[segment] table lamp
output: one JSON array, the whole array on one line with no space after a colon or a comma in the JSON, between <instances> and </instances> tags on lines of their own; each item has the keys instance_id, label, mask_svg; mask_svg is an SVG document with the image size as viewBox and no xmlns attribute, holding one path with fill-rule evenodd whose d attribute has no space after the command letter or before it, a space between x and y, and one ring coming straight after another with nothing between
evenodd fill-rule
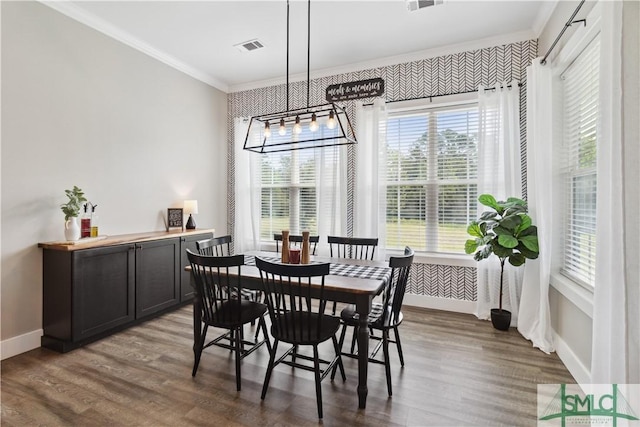
<instances>
[{"instance_id":1,"label":"table lamp","mask_svg":"<svg viewBox=\"0 0 640 427\"><path fill-rule=\"evenodd\" d=\"M198 204L197 200L184 200L184 213L190 215L186 224L186 229L196 229L196 224L193 218L192 214L198 214Z\"/></svg>"}]
</instances>

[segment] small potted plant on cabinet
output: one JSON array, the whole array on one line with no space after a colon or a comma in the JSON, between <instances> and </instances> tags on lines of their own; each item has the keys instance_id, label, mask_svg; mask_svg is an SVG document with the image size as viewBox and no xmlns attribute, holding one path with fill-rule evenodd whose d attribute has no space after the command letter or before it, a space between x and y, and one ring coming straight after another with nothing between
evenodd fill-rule
<instances>
[{"instance_id":1,"label":"small potted plant on cabinet","mask_svg":"<svg viewBox=\"0 0 640 427\"><path fill-rule=\"evenodd\" d=\"M79 215L82 203L87 201L82 190L75 185L72 190L65 190L65 193L69 200L60 206L65 216L65 238L69 241L77 241L80 237L80 228L77 219L78 215Z\"/></svg>"},{"instance_id":2,"label":"small potted plant on cabinet","mask_svg":"<svg viewBox=\"0 0 640 427\"><path fill-rule=\"evenodd\" d=\"M467 240L465 244L465 252L469 254L474 253L474 259L480 261L489 257L493 254L499 258L501 268L500 272L499 307L491 309L491 318L493 326L500 330L508 330L511 322L511 312L502 309L504 266L507 259L510 264L517 267L523 265L527 259L536 259L539 254L537 227L532 224L532 220L527 214L527 205L523 200L511 197L504 201L497 201L492 195L484 194L477 198L481 204L490 208L491 210L483 212L479 218L469 224L467 231L474 239Z\"/></svg>"}]
</instances>

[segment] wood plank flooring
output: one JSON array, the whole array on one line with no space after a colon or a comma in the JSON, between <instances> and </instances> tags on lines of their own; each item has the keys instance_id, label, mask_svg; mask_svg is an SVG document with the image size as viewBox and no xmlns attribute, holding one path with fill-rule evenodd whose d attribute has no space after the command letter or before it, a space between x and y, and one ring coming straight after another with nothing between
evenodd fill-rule
<instances>
[{"instance_id":1,"label":"wood plank flooring","mask_svg":"<svg viewBox=\"0 0 640 427\"><path fill-rule=\"evenodd\" d=\"M573 378L555 354L548 355L536 349L513 328L507 332L495 331L489 322L477 320L474 316L426 309L404 308L405 320L400 330L406 365L401 369L395 347L391 348L393 387L393 397L388 398L383 365L369 364L369 394L366 410L357 410L357 360L344 358L347 381L325 379L322 384L324 419L320 422L317 417L313 373L281 365L275 368L265 401L259 399L269 353L264 346L242 361L242 391L236 393L234 359L229 351L214 346L204 350L197 377L192 378L192 310L188 306L63 355L40 348L1 362L1 406L0 425L5 426L244 426L325 425L374 426L536 426L536 386L540 383L574 383Z\"/></svg>"}]
</instances>

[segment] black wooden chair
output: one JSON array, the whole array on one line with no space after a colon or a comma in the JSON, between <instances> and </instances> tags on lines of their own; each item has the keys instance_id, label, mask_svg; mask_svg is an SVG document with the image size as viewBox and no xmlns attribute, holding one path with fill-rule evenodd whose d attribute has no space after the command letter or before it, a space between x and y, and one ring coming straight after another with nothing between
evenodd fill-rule
<instances>
[{"instance_id":1,"label":"black wooden chair","mask_svg":"<svg viewBox=\"0 0 640 427\"><path fill-rule=\"evenodd\" d=\"M319 244L319 236L309 236L310 246L310 255L316 255L317 247L318 242ZM293 245L295 247L301 248L303 236L299 235L290 235L289 240ZM282 241L282 234L274 234L274 239L276 243L276 252L280 253L280 245Z\"/></svg>"},{"instance_id":2,"label":"black wooden chair","mask_svg":"<svg viewBox=\"0 0 640 427\"><path fill-rule=\"evenodd\" d=\"M196 241L196 249L200 255L215 256L231 256L231 245L232 239L230 235L224 235L226 236L215 237L203 240ZM249 289L242 289L241 294L245 299L256 302L260 301L261 291Z\"/></svg>"},{"instance_id":3,"label":"black wooden chair","mask_svg":"<svg viewBox=\"0 0 640 427\"><path fill-rule=\"evenodd\" d=\"M330 257L346 258L368 260L373 260L375 255L375 250L378 244L378 238L362 238L352 237L328 236L328 241L330 249ZM334 301L332 312L335 316L337 305Z\"/></svg>"},{"instance_id":4,"label":"black wooden chair","mask_svg":"<svg viewBox=\"0 0 640 427\"><path fill-rule=\"evenodd\" d=\"M196 375L203 350L211 345L215 345L235 351L236 378L237 390L241 391L241 360L265 343L271 352L271 347L264 317L268 307L264 304L247 300L241 297L239 292L233 291L237 289L242 290L241 273L241 267L244 263L244 255L228 256L209 256L196 254L187 249L188 258L191 266L191 270L200 304L202 316L201 335L200 341L194 343L194 354L195 358L192 376ZM263 340L246 341L241 328L245 325L258 319L258 328L262 329L264 336ZM206 344L206 337L209 326L217 328L227 329L229 331Z\"/></svg>"},{"instance_id":5,"label":"black wooden chair","mask_svg":"<svg viewBox=\"0 0 640 427\"><path fill-rule=\"evenodd\" d=\"M328 241L330 248L330 257L346 258L368 260L373 260L375 255L375 250L378 245L378 238L366 238L350 237L328 236Z\"/></svg>"},{"instance_id":6,"label":"black wooden chair","mask_svg":"<svg viewBox=\"0 0 640 427\"><path fill-rule=\"evenodd\" d=\"M392 269L391 277L383 292L382 302L374 302L368 318L368 326L370 330L370 338L378 341L377 345L369 355L369 362L385 365L388 395L392 397L392 388L389 355L389 343L396 343L401 366L405 366L398 327L402 323L403 317L401 308L406 289L410 271L415 251L406 246L403 256L389 258L389 265ZM349 357L357 357L357 353L353 353L358 332L358 316L355 305L350 305L343 309L340 316L343 324L339 345L341 352L344 343L346 328L350 326L354 326L351 349L351 353L341 353ZM375 358L381 346L383 350L384 360L381 361ZM389 339L389 332L392 328L395 335L395 340ZM381 331L380 337L374 335L373 330ZM335 368L331 376L335 377Z\"/></svg>"},{"instance_id":7,"label":"black wooden chair","mask_svg":"<svg viewBox=\"0 0 640 427\"><path fill-rule=\"evenodd\" d=\"M274 367L281 363L314 372L316 389L317 406L319 418L323 418L321 382L332 369L339 367L343 380L346 380L336 334L340 326L340 319L324 313L327 301L324 295L324 280L329 271L329 263L317 264L295 265L271 263L256 256L256 265L260 272L271 322L271 334L274 339L269 362L263 386L261 398L265 398ZM330 361L319 358L318 345L332 339L335 355ZM276 359L277 348L280 341L292 345L283 355ZM298 346L313 346L313 357L298 352ZM313 366L300 363L300 359L313 362Z\"/></svg>"}]
</instances>

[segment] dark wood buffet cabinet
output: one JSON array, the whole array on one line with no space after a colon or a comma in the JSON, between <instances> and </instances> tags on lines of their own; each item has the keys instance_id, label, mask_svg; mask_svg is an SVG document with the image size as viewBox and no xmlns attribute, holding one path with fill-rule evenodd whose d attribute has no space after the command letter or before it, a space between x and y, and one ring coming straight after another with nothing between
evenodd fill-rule
<instances>
[{"instance_id":1,"label":"dark wood buffet cabinet","mask_svg":"<svg viewBox=\"0 0 640 427\"><path fill-rule=\"evenodd\" d=\"M191 301L193 296L189 273L183 268L188 264L186 249L195 250L195 241L212 237L215 230L197 230L170 232L154 232L105 237L99 240L78 241L75 245L64 242L39 243L39 247L43 249L43 326L44 334L41 339L42 346L61 352L66 352L115 332L173 309Z\"/></svg>"}]
</instances>

